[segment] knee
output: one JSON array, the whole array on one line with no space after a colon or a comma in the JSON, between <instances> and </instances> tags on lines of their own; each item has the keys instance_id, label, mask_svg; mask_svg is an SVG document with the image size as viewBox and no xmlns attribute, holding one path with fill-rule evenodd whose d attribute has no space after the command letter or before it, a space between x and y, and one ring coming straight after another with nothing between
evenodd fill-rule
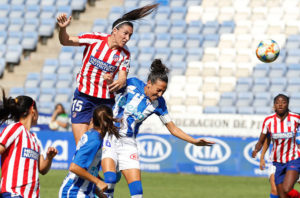
<instances>
[{"instance_id":1,"label":"knee","mask_svg":"<svg viewBox=\"0 0 300 198\"><path fill-rule=\"evenodd\" d=\"M284 193L287 194L288 193L292 190L292 186L286 185L284 185L283 188Z\"/></svg>"},{"instance_id":2,"label":"knee","mask_svg":"<svg viewBox=\"0 0 300 198\"><path fill-rule=\"evenodd\" d=\"M104 175L104 182L106 183L110 183L115 184L117 181L117 177L115 172L105 172Z\"/></svg>"},{"instance_id":3,"label":"knee","mask_svg":"<svg viewBox=\"0 0 300 198\"><path fill-rule=\"evenodd\" d=\"M128 184L131 196L136 195L142 195L143 193L142 185L141 181L135 181L131 183L129 184Z\"/></svg>"}]
</instances>

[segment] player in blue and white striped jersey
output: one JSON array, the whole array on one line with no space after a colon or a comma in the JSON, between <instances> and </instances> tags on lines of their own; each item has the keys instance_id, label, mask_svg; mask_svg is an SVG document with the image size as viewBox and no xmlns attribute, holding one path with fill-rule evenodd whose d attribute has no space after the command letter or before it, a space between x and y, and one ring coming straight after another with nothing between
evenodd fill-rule
<instances>
[{"instance_id":1,"label":"player in blue and white striped jersey","mask_svg":"<svg viewBox=\"0 0 300 198\"><path fill-rule=\"evenodd\" d=\"M113 113L111 108L104 105L100 105L94 110L92 119L90 125L90 130L85 133L81 138L77 146L72 162L69 169L70 171L64 180L59 192L59 197L62 198L66 197L70 198L91 197L89 198L95 197L95 193L99 198L106 196L102 193L107 189L107 185L105 182L101 181L98 175L101 163L102 149L102 145L105 134L119 138L118 130L114 123L118 121L113 118Z\"/></svg>"},{"instance_id":2,"label":"player in blue and white striped jersey","mask_svg":"<svg viewBox=\"0 0 300 198\"><path fill-rule=\"evenodd\" d=\"M172 135L198 146L209 146L215 143L201 138L195 139L184 132L171 121L164 98L162 96L167 88L168 80L168 69L158 58L151 63L151 71L148 77L147 84L136 78L128 78L126 87L121 90L122 91L113 108L114 116L122 121L117 124L121 137L117 139L113 137L105 137L104 141L102 157L102 166L104 174L104 180L108 185L108 189L105 193L108 198L113 198L114 186L117 181L116 176L117 169L121 171L127 181L132 198L141 198L143 194L141 179L140 165L138 157L138 151L135 137L137 136L140 126L144 120L154 113L159 116Z\"/></svg>"}]
</instances>

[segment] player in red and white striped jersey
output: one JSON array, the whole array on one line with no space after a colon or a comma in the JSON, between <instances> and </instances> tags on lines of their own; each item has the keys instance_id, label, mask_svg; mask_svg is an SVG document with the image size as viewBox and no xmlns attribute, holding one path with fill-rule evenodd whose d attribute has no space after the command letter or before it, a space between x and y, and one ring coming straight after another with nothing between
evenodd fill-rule
<instances>
[{"instance_id":1,"label":"player in red and white striped jersey","mask_svg":"<svg viewBox=\"0 0 300 198\"><path fill-rule=\"evenodd\" d=\"M299 176L300 170L300 160L299 156L298 147L296 140L297 129L299 125L300 121L300 115L290 112L288 108L289 99L286 95L280 94L274 98L274 107L275 113L265 118L263 125L261 134L259 139L252 154L252 157L255 157L258 152L260 151L268 134L273 142L271 157L273 164L276 168L275 175L275 182L279 196L282 198L287 198L290 191L291 191Z\"/></svg>"},{"instance_id":2,"label":"player in red and white striped jersey","mask_svg":"<svg viewBox=\"0 0 300 198\"><path fill-rule=\"evenodd\" d=\"M57 150L52 147L49 148L45 159L41 153L41 145L35 134L29 131L32 125L37 124L38 114L35 102L33 99L27 96L19 96L15 99L11 98L6 98L3 91L3 96L2 105L0 105L0 124L10 119L14 120L15 122L7 126L0 135L1 172L2 170L1 185L1 193L3 198L12 197L17 197L32 198L39 197L39 173L46 174L50 168L53 157L57 154Z\"/></svg>"},{"instance_id":3,"label":"player in red and white striped jersey","mask_svg":"<svg viewBox=\"0 0 300 198\"><path fill-rule=\"evenodd\" d=\"M126 45L130 38L133 32L133 21L140 19L149 14L158 7L158 3L133 10L125 14L113 23L111 34L100 33L96 32L92 33L87 33L80 36L71 36L67 33L66 28L71 22L71 16L67 18L66 14L61 14L57 17L57 21L60 28L59 33L59 39L61 44L65 46L85 46L82 63L82 66L77 76L77 88L74 94L72 109L72 116L71 118L74 137L77 144L83 133L87 131L94 107L101 104L105 104L112 107L114 103L114 93L125 85L130 65L130 53ZM114 77L118 72L118 79L114 81Z\"/></svg>"}]
</instances>

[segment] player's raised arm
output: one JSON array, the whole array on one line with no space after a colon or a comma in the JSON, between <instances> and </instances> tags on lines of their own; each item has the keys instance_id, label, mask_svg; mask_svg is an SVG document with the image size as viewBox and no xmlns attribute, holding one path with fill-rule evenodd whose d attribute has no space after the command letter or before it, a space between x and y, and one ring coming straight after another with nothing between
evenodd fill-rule
<instances>
[{"instance_id":1,"label":"player's raised arm","mask_svg":"<svg viewBox=\"0 0 300 198\"><path fill-rule=\"evenodd\" d=\"M187 134L175 125L172 121L165 124L168 129L172 135L173 135L183 140L193 144L197 146L210 146L216 142L209 141L205 139L201 138L196 139Z\"/></svg>"},{"instance_id":2,"label":"player's raised arm","mask_svg":"<svg viewBox=\"0 0 300 198\"><path fill-rule=\"evenodd\" d=\"M47 151L46 157L45 159L43 155L40 155L39 160L39 172L43 175L44 175L50 170L53 158L55 157L58 152L58 150L57 149L53 147L49 147Z\"/></svg>"},{"instance_id":3,"label":"player's raised arm","mask_svg":"<svg viewBox=\"0 0 300 198\"><path fill-rule=\"evenodd\" d=\"M72 17L67 18L67 15L65 13L61 13L63 14L58 15L57 19L57 23L59 27L59 39L61 44L67 46L79 46L79 40L77 36L69 36L66 29L69 24L70 24Z\"/></svg>"}]
</instances>

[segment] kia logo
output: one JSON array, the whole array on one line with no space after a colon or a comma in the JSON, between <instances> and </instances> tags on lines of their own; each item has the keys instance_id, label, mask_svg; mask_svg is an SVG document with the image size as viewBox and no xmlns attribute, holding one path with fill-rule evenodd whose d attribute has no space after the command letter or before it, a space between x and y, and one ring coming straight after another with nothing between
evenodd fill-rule
<instances>
[{"instance_id":1,"label":"kia logo","mask_svg":"<svg viewBox=\"0 0 300 198\"><path fill-rule=\"evenodd\" d=\"M211 146L196 146L190 143L186 145L184 151L187 158L196 163L201 164L208 165L212 165L219 164L225 161L229 158L231 154L231 150L230 148L225 142L218 139L212 138L207 138L208 140L216 142L215 143L215 144Z\"/></svg>"},{"instance_id":2,"label":"kia logo","mask_svg":"<svg viewBox=\"0 0 300 198\"><path fill-rule=\"evenodd\" d=\"M167 158L171 153L172 149L170 143L164 139L160 137L152 135L146 135L144 136L138 137L137 140L139 151L139 157L142 162L158 162L163 160Z\"/></svg>"},{"instance_id":3,"label":"kia logo","mask_svg":"<svg viewBox=\"0 0 300 198\"><path fill-rule=\"evenodd\" d=\"M243 153L244 156L247 160L248 161L253 164L259 166L260 164L260 160L261 152L257 153L256 158L252 158L252 153L254 149L257 142L258 141L253 141L249 143L245 146ZM268 161L270 154L269 152L266 152L264 158L267 162Z\"/></svg>"}]
</instances>

